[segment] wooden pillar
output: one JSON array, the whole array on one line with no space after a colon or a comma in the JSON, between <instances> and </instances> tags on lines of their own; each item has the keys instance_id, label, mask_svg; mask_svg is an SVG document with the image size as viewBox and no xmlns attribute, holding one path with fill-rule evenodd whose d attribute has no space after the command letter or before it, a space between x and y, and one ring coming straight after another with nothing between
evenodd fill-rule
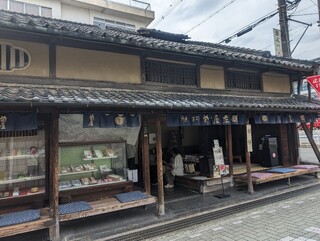
<instances>
[{"instance_id":1,"label":"wooden pillar","mask_svg":"<svg viewBox=\"0 0 320 241\"><path fill-rule=\"evenodd\" d=\"M251 165L250 150L248 148L248 140L252 140L251 133L251 125L249 124L247 124L246 133L246 148L245 146L246 152L246 162L247 178L248 192L249 194L253 194L254 192L252 179L251 172ZM249 127L250 125L250 129Z\"/></svg>"},{"instance_id":2,"label":"wooden pillar","mask_svg":"<svg viewBox=\"0 0 320 241\"><path fill-rule=\"evenodd\" d=\"M227 153L229 161L230 179L230 186L232 187L234 186L233 177L233 154L232 137L232 127L233 126L229 125L227 127L227 145Z\"/></svg>"},{"instance_id":3,"label":"wooden pillar","mask_svg":"<svg viewBox=\"0 0 320 241\"><path fill-rule=\"evenodd\" d=\"M148 122L144 121L143 128L143 135L142 160L143 169L144 185L146 193L150 194L151 193L150 182L150 172L149 153L149 145L148 138L147 123Z\"/></svg>"},{"instance_id":4,"label":"wooden pillar","mask_svg":"<svg viewBox=\"0 0 320 241\"><path fill-rule=\"evenodd\" d=\"M280 139L280 144L281 148L280 151L282 159L282 165L286 167L291 165L291 162L292 160L290 156L289 145L289 138L288 125L286 124L281 124L279 125Z\"/></svg>"},{"instance_id":5,"label":"wooden pillar","mask_svg":"<svg viewBox=\"0 0 320 241\"><path fill-rule=\"evenodd\" d=\"M58 173L59 167L58 169L59 161L59 144L58 146L59 138L59 124L58 126L59 115L56 111L52 115L50 130L50 151L49 149L50 157L49 159L50 163L50 171L49 178L50 176L49 185L49 191L50 195L49 196L50 216L53 221L53 225L49 229L49 237L51 241L56 241L60 240L59 221L59 214L58 210L59 200L58 177L59 171Z\"/></svg>"},{"instance_id":6,"label":"wooden pillar","mask_svg":"<svg viewBox=\"0 0 320 241\"><path fill-rule=\"evenodd\" d=\"M307 83L308 97L308 101L311 102L311 87L309 82Z\"/></svg>"},{"instance_id":7,"label":"wooden pillar","mask_svg":"<svg viewBox=\"0 0 320 241\"><path fill-rule=\"evenodd\" d=\"M301 93L301 84L302 80L300 78L298 81L297 92L299 96Z\"/></svg>"},{"instance_id":8,"label":"wooden pillar","mask_svg":"<svg viewBox=\"0 0 320 241\"><path fill-rule=\"evenodd\" d=\"M156 139L157 159L157 166L158 186L158 211L158 215L162 216L163 215L165 214L164 199L164 195L163 174L162 155L162 147L161 128L161 123L159 115L156 119Z\"/></svg>"},{"instance_id":9,"label":"wooden pillar","mask_svg":"<svg viewBox=\"0 0 320 241\"><path fill-rule=\"evenodd\" d=\"M302 126L307 137L317 158L320 164L320 153L318 148L313 138L312 137L312 136L307 127L305 122L301 122L301 126Z\"/></svg>"}]
</instances>

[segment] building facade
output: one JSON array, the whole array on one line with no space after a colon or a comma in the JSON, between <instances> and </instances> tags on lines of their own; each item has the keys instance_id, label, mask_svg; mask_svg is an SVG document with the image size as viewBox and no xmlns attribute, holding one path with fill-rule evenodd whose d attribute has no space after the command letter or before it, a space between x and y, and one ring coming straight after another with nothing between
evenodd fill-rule
<instances>
[{"instance_id":1,"label":"building facade","mask_svg":"<svg viewBox=\"0 0 320 241\"><path fill-rule=\"evenodd\" d=\"M293 95L292 83L313 74L316 62L274 57L268 52L193 41L188 40L188 36L163 32L145 28L135 31L121 28L107 27L102 29L97 26L0 10L0 91L1 95L0 132L0 195L1 215L26 210L34 212L35 219L30 222L27 229L20 226L4 226L0 228L1 237L39 229L50 228L50 240L59 240L59 223L67 221L157 202L158 214L165 215L162 169L162 160L169 160L172 147L179 147L184 156L193 154L202 155L212 154L213 143L221 147L221 160L230 166L230 178L233 178L233 156L241 156L246 159L249 191L253 191L250 167L251 163L270 167L279 165L287 167L298 164L299 156L296 123L314 120L320 108L319 103L310 101L302 96ZM139 173L140 186L145 190L145 198L122 204L113 197L120 193L132 193L136 172L128 172L129 160L133 162ZM158 198L150 196L150 173L149 150L156 147L157 162ZM59 213L59 205L72 204L78 201L86 201L77 212ZM266 155L264 144L271 137L276 150ZM206 185L213 183L211 176Z\"/></svg>"}]
</instances>

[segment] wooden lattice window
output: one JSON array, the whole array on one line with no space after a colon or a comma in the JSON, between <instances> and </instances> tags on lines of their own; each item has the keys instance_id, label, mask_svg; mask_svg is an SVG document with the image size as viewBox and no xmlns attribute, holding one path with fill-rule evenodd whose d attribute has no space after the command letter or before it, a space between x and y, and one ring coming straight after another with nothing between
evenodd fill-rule
<instances>
[{"instance_id":1,"label":"wooden lattice window","mask_svg":"<svg viewBox=\"0 0 320 241\"><path fill-rule=\"evenodd\" d=\"M226 87L230 89L234 89L253 90L262 90L261 87L261 74L257 72L250 72L235 70L227 70L226 73Z\"/></svg>"},{"instance_id":2,"label":"wooden lattice window","mask_svg":"<svg viewBox=\"0 0 320 241\"><path fill-rule=\"evenodd\" d=\"M187 65L174 63L146 60L146 81L151 82L165 84L183 85L188 86L197 86L196 70L196 66L192 65Z\"/></svg>"}]
</instances>

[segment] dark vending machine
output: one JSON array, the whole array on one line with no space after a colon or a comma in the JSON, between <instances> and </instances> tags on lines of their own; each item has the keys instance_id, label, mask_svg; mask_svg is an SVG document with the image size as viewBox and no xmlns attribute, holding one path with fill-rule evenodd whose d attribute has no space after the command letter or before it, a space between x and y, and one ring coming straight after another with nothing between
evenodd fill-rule
<instances>
[{"instance_id":1,"label":"dark vending machine","mask_svg":"<svg viewBox=\"0 0 320 241\"><path fill-rule=\"evenodd\" d=\"M262 138L261 137L262 145L262 166L267 167L272 167L277 166L279 165L278 152L277 138L275 137L271 137L267 135Z\"/></svg>"}]
</instances>

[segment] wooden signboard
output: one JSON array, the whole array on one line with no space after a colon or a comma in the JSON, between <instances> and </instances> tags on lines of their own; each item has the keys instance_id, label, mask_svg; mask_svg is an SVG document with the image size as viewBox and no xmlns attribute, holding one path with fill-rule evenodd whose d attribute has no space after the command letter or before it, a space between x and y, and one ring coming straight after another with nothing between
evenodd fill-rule
<instances>
[{"instance_id":1,"label":"wooden signboard","mask_svg":"<svg viewBox=\"0 0 320 241\"><path fill-rule=\"evenodd\" d=\"M247 150L248 152L252 152L253 151L252 142L252 135L251 126L252 125L248 124L246 126L246 138Z\"/></svg>"}]
</instances>

